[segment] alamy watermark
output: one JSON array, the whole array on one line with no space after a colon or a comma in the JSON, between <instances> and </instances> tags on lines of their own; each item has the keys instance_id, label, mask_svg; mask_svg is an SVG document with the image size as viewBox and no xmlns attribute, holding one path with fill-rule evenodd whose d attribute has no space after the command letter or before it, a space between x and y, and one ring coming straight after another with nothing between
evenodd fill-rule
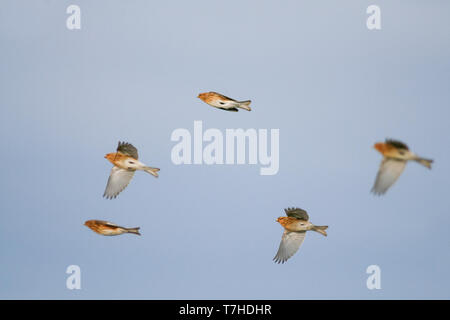
<instances>
[{"instance_id":1,"label":"alamy watermark","mask_svg":"<svg viewBox=\"0 0 450 320\"><path fill-rule=\"evenodd\" d=\"M66 12L66 13L71 15L66 19L66 25L67 29L72 30L77 30L81 29L81 10L79 6L77 5L71 5L67 7Z\"/></svg>"},{"instance_id":2,"label":"alamy watermark","mask_svg":"<svg viewBox=\"0 0 450 320\"><path fill-rule=\"evenodd\" d=\"M172 148L171 155L171 159L173 163L177 165L186 164L205 164L209 165L216 164L220 165L225 164L229 165L240 164L260 164L260 175L274 175L278 173L279 169L279 129L246 129L226 129L224 134L220 129L212 128L203 131L203 121L194 121L193 130L193 134L187 129L183 128L175 129L171 135L171 141L179 142ZM269 151L269 138L270 140L270 154Z\"/></svg>"},{"instance_id":3,"label":"alamy watermark","mask_svg":"<svg viewBox=\"0 0 450 320\"><path fill-rule=\"evenodd\" d=\"M366 282L366 285L369 290L377 289L381 289L381 270L379 266L377 265L371 265L367 267L366 272L368 274L370 274Z\"/></svg>"},{"instance_id":4,"label":"alamy watermark","mask_svg":"<svg viewBox=\"0 0 450 320\"><path fill-rule=\"evenodd\" d=\"M367 8L366 13L371 15L367 18L366 25L369 30L381 30L381 10L379 6L375 5L371 5Z\"/></svg>"},{"instance_id":5,"label":"alamy watermark","mask_svg":"<svg viewBox=\"0 0 450 320\"><path fill-rule=\"evenodd\" d=\"M81 288L81 268L77 265L69 265L66 270L66 273L71 275L66 279L66 285L67 289L71 290L75 289L80 290Z\"/></svg>"}]
</instances>

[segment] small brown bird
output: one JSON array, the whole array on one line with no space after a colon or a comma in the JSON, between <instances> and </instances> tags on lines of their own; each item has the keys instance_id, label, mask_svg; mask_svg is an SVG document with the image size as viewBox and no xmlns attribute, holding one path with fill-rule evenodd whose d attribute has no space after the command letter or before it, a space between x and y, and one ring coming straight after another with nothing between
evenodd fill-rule
<instances>
[{"instance_id":1,"label":"small brown bird","mask_svg":"<svg viewBox=\"0 0 450 320\"><path fill-rule=\"evenodd\" d=\"M201 93L197 96L206 103L214 107L224 110L229 111L238 112L238 108L245 109L243 110L251 111L250 104L251 100L242 101L238 101L215 92L208 92L206 93Z\"/></svg>"},{"instance_id":2,"label":"small brown bird","mask_svg":"<svg viewBox=\"0 0 450 320\"><path fill-rule=\"evenodd\" d=\"M88 220L83 224L93 230L95 232L99 234L107 236L111 236L120 235L126 233L132 233L137 235L141 235L138 230L140 229L139 227L133 228L125 228L106 221L98 220Z\"/></svg>"},{"instance_id":3,"label":"small brown bird","mask_svg":"<svg viewBox=\"0 0 450 320\"><path fill-rule=\"evenodd\" d=\"M273 259L277 263L284 263L297 252L300 246L303 242L306 235L306 231L315 231L325 236L327 236L326 230L329 226L317 226L309 222L309 217L306 211L299 208L289 208L285 210L287 217L280 217L276 220L285 229L282 238L277 254Z\"/></svg>"},{"instance_id":4,"label":"small brown bird","mask_svg":"<svg viewBox=\"0 0 450 320\"><path fill-rule=\"evenodd\" d=\"M109 199L116 198L119 193L125 189L133 177L136 170L142 170L153 175L153 176L158 177L158 172L160 169L147 166L139 161L138 160L138 153L136 148L131 144L119 141L117 149L117 152L106 154L105 158L111 162L114 166L111 171L103 197Z\"/></svg>"},{"instance_id":5,"label":"small brown bird","mask_svg":"<svg viewBox=\"0 0 450 320\"><path fill-rule=\"evenodd\" d=\"M394 140L386 139L385 143L381 142L375 144L374 147L377 150L384 156L380 166L374 185L371 191L377 195L382 195L395 183L402 173L408 161L415 161L430 169L433 161L434 160L422 158L410 151L407 145L402 142Z\"/></svg>"}]
</instances>

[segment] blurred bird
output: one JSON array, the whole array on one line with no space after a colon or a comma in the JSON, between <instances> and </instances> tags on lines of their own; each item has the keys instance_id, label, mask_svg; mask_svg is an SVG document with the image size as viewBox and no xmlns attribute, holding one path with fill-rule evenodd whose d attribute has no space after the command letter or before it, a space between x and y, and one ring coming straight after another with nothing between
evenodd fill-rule
<instances>
[{"instance_id":1,"label":"blurred bird","mask_svg":"<svg viewBox=\"0 0 450 320\"><path fill-rule=\"evenodd\" d=\"M382 195L392 186L402 173L406 165L407 161L415 161L430 169L431 169L431 164L434 160L422 158L410 151L407 145L402 142L394 140L386 139L385 143L381 142L375 144L374 147L377 150L384 156L380 166L374 185L371 191L377 195Z\"/></svg>"},{"instance_id":2,"label":"blurred bird","mask_svg":"<svg viewBox=\"0 0 450 320\"><path fill-rule=\"evenodd\" d=\"M95 232L99 234L107 236L111 236L120 235L124 233L131 233L139 235L141 235L138 230L140 229L139 227L133 228L127 228L121 227L109 222L100 220L88 220L83 224L93 230Z\"/></svg>"},{"instance_id":3,"label":"blurred bird","mask_svg":"<svg viewBox=\"0 0 450 320\"><path fill-rule=\"evenodd\" d=\"M206 93L201 93L197 96L206 103L214 107L228 111L238 112L238 108L240 108L248 111L252 111L251 110L250 106L251 100L242 101L238 101L215 92L208 92Z\"/></svg>"},{"instance_id":4,"label":"blurred bird","mask_svg":"<svg viewBox=\"0 0 450 320\"><path fill-rule=\"evenodd\" d=\"M131 144L119 141L116 153L109 153L105 155L105 158L109 160L114 166L111 171L103 197L109 199L116 198L119 193L125 189L133 177L136 170L142 170L153 175L153 176L158 177L158 172L160 169L147 166L139 161L138 160L138 153L136 148Z\"/></svg>"},{"instance_id":5,"label":"blurred bird","mask_svg":"<svg viewBox=\"0 0 450 320\"><path fill-rule=\"evenodd\" d=\"M308 221L309 217L306 211L299 208L289 208L285 210L287 217L280 217L276 220L285 229L282 238L278 251L273 260L277 263L284 263L297 252L306 235L306 231L315 231L325 236L327 236L326 230L329 226L317 226Z\"/></svg>"}]
</instances>

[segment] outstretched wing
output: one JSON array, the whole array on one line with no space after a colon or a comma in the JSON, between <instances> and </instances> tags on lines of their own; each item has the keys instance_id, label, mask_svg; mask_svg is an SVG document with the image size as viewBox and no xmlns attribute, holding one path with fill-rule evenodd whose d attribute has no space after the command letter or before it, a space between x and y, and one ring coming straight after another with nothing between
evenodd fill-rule
<instances>
[{"instance_id":1,"label":"outstretched wing","mask_svg":"<svg viewBox=\"0 0 450 320\"><path fill-rule=\"evenodd\" d=\"M404 169L406 165L406 161L393 159L389 158L384 158L381 164L373 187L371 191L377 195L381 195L385 193L397 180L400 176Z\"/></svg>"},{"instance_id":2,"label":"outstretched wing","mask_svg":"<svg viewBox=\"0 0 450 320\"><path fill-rule=\"evenodd\" d=\"M306 211L302 209L298 208L288 208L284 210L286 211L285 212L288 217L291 217L302 220L307 221L309 220L309 217Z\"/></svg>"},{"instance_id":3,"label":"outstretched wing","mask_svg":"<svg viewBox=\"0 0 450 320\"><path fill-rule=\"evenodd\" d=\"M107 184L103 197L105 197L108 199L112 199L117 197L117 195L125 189L133 177L135 171L130 171L114 166L111 171Z\"/></svg>"},{"instance_id":4,"label":"outstretched wing","mask_svg":"<svg viewBox=\"0 0 450 320\"><path fill-rule=\"evenodd\" d=\"M276 263L284 263L297 252L300 246L303 242L306 235L306 231L300 232L290 232L285 230L282 237L278 251L276 255L273 259Z\"/></svg>"},{"instance_id":5,"label":"outstretched wing","mask_svg":"<svg viewBox=\"0 0 450 320\"><path fill-rule=\"evenodd\" d=\"M391 139L386 139L385 143L390 145L396 148L401 149L409 150L408 146L404 143L400 141Z\"/></svg>"},{"instance_id":6,"label":"outstretched wing","mask_svg":"<svg viewBox=\"0 0 450 320\"><path fill-rule=\"evenodd\" d=\"M129 156L137 160L138 158L138 152L136 148L131 144L130 143L122 142L119 141L117 149L117 151Z\"/></svg>"}]
</instances>

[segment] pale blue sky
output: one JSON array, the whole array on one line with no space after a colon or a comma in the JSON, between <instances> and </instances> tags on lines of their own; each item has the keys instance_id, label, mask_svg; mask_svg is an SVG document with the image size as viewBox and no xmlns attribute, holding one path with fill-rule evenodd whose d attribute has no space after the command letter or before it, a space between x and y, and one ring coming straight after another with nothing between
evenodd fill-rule
<instances>
[{"instance_id":1,"label":"pale blue sky","mask_svg":"<svg viewBox=\"0 0 450 320\"><path fill-rule=\"evenodd\" d=\"M449 126L450 26L448 1L207 1L6 1L2 1L0 15L0 146L3 155L4 175L1 180L0 225L0 298L54 299L329 299L450 298L449 176L450 142ZM202 120L204 128L280 129L280 170L276 176L259 176L259 165L173 165L171 161L171 134L177 127L192 130L194 120ZM387 137L403 140L420 155L436 159L431 171L412 162L384 198L369 194L382 157L371 146ZM140 171L117 200L104 200L102 196L111 166L102 156L114 150L119 140L129 141L139 149L141 160L162 169L158 180ZM283 266L272 263L283 231L275 220L287 206L298 206L308 210L312 223L330 226L327 239L316 233L308 235L299 252ZM239 99L252 99L252 112L230 113L211 108L196 98L198 93L212 90ZM87 219L105 219L127 227L141 226L142 236L101 237L82 225ZM369 31L366 27L366 8L373 3L381 7L382 31ZM81 6L82 30L70 31L66 28L66 9L71 3ZM81 267L82 290L67 290L65 269L73 263ZM367 290L365 268L372 264L380 265L382 290Z\"/></svg>"}]
</instances>

